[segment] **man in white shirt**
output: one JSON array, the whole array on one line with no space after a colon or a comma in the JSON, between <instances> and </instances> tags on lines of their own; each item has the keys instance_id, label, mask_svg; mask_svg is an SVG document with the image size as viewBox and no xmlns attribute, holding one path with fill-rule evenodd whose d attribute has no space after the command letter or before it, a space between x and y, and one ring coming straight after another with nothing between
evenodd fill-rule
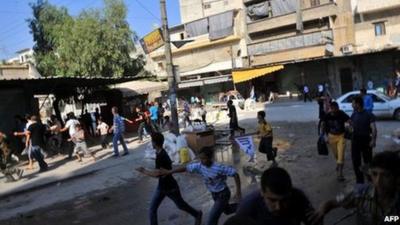
<instances>
[{"instance_id":1,"label":"man in white shirt","mask_svg":"<svg viewBox=\"0 0 400 225\"><path fill-rule=\"evenodd\" d=\"M70 137L74 137L72 136L77 132L76 129L76 125L81 123L76 119L76 118L73 112L71 112L67 114L68 119L67 123L66 123L64 128L60 129L60 132L66 132L64 131L69 130L69 133ZM74 148L72 148L69 152L68 158L71 159L72 157L73 151L70 151Z\"/></svg>"}]
</instances>

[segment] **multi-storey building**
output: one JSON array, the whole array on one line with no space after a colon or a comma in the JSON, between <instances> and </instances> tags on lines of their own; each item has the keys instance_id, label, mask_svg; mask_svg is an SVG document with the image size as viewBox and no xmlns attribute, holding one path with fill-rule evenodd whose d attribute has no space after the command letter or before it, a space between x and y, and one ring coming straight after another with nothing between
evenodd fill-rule
<instances>
[{"instance_id":1,"label":"multi-storey building","mask_svg":"<svg viewBox=\"0 0 400 225\"><path fill-rule=\"evenodd\" d=\"M269 89L275 89L280 92L295 91L303 84L308 84L312 90L319 83L330 83L333 94L337 95L342 91L340 78L338 76L343 68L348 67L346 61L338 59L346 54L341 49L355 44L351 4L349 0L288 0L284 1L274 0L261 1L257 0L244 0L247 10L247 25L249 65L253 67L275 65L282 65L281 70L270 75L269 82L263 84Z\"/></svg>"},{"instance_id":2,"label":"multi-storey building","mask_svg":"<svg viewBox=\"0 0 400 225\"><path fill-rule=\"evenodd\" d=\"M173 47L173 56L174 64L179 66L181 81L179 87L181 91L190 90L189 92L212 94L218 91L236 88L245 95L249 95L251 85L255 87L258 96L267 94L271 91L283 93L299 91L305 83L314 91L319 83L326 83L334 97L346 92L366 86L367 81L373 81L376 88L385 89L393 77L395 68L399 66L400 20L400 0L387 0L379 2L372 0L180 0L182 24L171 28L171 40L176 41L192 41L179 48ZM165 68L163 47L149 54L157 62L159 68ZM223 37L214 38L217 32L223 32Z\"/></svg>"},{"instance_id":3,"label":"multi-storey building","mask_svg":"<svg viewBox=\"0 0 400 225\"><path fill-rule=\"evenodd\" d=\"M196 96L201 95L210 101L214 100L218 93L234 89L231 76L232 69L243 67L242 57L247 57L247 48L245 38L245 29L243 5L242 0L181 0L180 5L182 24L170 28L171 41L173 42L172 49L173 61L174 65L178 66L180 81L178 85L178 93L187 96ZM164 48L161 47L156 50L148 54L156 63L158 68L165 69L165 61Z\"/></svg>"},{"instance_id":4,"label":"multi-storey building","mask_svg":"<svg viewBox=\"0 0 400 225\"><path fill-rule=\"evenodd\" d=\"M399 50L400 44L400 0L387 0L383 1L363 0L353 0L352 5L354 17L355 38L356 42L355 45L351 50L355 56L351 57L354 59L354 69L360 76L361 81L364 85L369 80L373 81L375 88L386 90L388 85L393 82L395 70L400 67L400 54Z\"/></svg>"}]
</instances>

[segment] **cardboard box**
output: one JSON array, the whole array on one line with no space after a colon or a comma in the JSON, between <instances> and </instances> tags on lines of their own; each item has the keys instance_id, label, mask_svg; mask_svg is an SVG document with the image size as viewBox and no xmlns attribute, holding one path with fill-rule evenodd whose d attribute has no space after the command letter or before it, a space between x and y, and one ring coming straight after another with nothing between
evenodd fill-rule
<instances>
[{"instance_id":1,"label":"cardboard box","mask_svg":"<svg viewBox=\"0 0 400 225\"><path fill-rule=\"evenodd\" d=\"M205 131L201 131L185 132L181 132L186 135L187 142L189 147L197 153L204 147L212 147L215 145L214 130L209 130Z\"/></svg>"}]
</instances>

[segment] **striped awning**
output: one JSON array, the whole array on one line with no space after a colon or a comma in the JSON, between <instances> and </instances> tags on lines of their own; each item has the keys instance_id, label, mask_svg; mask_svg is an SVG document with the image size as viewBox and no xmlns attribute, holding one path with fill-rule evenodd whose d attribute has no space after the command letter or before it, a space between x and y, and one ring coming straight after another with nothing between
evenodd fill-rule
<instances>
[{"instance_id":1,"label":"striped awning","mask_svg":"<svg viewBox=\"0 0 400 225\"><path fill-rule=\"evenodd\" d=\"M261 68L257 68L242 70L233 71L232 74L233 79L234 83L238 83L246 81L259 77L272 73L279 70L281 70L285 67L282 65L277 65L275 66L265 67Z\"/></svg>"}]
</instances>

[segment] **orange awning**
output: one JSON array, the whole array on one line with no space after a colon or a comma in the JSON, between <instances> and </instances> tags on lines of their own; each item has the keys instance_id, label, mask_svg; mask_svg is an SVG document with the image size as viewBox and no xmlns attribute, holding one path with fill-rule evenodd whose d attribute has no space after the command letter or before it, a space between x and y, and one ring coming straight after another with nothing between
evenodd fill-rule
<instances>
[{"instance_id":1,"label":"orange awning","mask_svg":"<svg viewBox=\"0 0 400 225\"><path fill-rule=\"evenodd\" d=\"M238 83L246 81L259 77L272 73L279 70L281 70L285 67L282 65L276 65L278 66L273 66L260 68L256 68L252 69L244 70L233 71L232 75L234 83Z\"/></svg>"}]
</instances>

